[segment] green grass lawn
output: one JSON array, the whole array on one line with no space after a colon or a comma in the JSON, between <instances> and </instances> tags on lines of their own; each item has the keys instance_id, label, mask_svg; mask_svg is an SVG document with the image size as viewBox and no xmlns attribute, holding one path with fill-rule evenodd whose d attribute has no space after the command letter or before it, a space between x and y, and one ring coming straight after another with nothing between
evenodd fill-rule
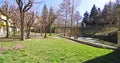
<instances>
[{"instance_id":1,"label":"green grass lawn","mask_svg":"<svg viewBox=\"0 0 120 63\"><path fill-rule=\"evenodd\" d=\"M37 39L28 39L23 42L19 41L15 40L17 41L7 42L0 42L0 48L8 48L8 50L6 50L1 54L0 55L0 63L116 63L120 61L119 59L120 57L119 52L116 52L112 50L106 49L97 48L90 46L82 44L75 42L62 38L56 37L55 36L53 37L44 39L40 38L42 39L35 38ZM13 46L17 46L15 45L19 44L23 46L24 46L24 48L18 49L9 49L13 47Z\"/></svg>"}]
</instances>

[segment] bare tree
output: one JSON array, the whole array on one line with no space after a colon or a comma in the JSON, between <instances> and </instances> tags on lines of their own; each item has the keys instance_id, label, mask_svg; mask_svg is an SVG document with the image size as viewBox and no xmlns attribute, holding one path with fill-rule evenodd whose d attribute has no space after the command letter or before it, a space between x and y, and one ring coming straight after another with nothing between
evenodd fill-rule
<instances>
[{"instance_id":1,"label":"bare tree","mask_svg":"<svg viewBox=\"0 0 120 63\"><path fill-rule=\"evenodd\" d=\"M59 10L59 11L61 15L65 20L64 23L65 21L64 25L65 24L64 28L65 26L64 31L64 36L66 36L66 27L67 23L70 13L71 5L71 1L69 0L63 0L63 4L62 2L59 7L60 7Z\"/></svg>"},{"instance_id":2,"label":"bare tree","mask_svg":"<svg viewBox=\"0 0 120 63\"><path fill-rule=\"evenodd\" d=\"M7 19L2 19L2 18L0 19L6 22L6 38L9 38L10 37L9 26L9 20L10 16L9 18L10 13L9 6L8 7L8 2L6 0L4 4L0 9L0 12L7 17L5 18Z\"/></svg>"},{"instance_id":3,"label":"bare tree","mask_svg":"<svg viewBox=\"0 0 120 63\"><path fill-rule=\"evenodd\" d=\"M60 27L64 27L64 20L60 14L60 12L58 10L56 13L57 17L55 21L56 28L54 29L56 29L56 33L60 33Z\"/></svg>"},{"instance_id":4,"label":"bare tree","mask_svg":"<svg viewBox=\"0 0 120 63\"><path fill-rule=\"evenodd\" d=\"M74 20L76 20L77 25L77 29L79 26L79 20L83 19L82 18L79 12L77 10L74 16Z\"/></svg>"},{"instance_id":5,"label":"bare tree","mask_svg":"<svg viewBox=\"0 0 120 63\"><path fill-rule=\"evenodd\" d=\"M37 17L36 27L39 29L41 36L43 36L44 28L44 24L42 20L42 17L38 16Z\"/></svg>"},{"instance_id":6,"label":"bare tree","mask_svg":"<svg viewBox=\"0 0 120 63\"><path fill-rule=\"evenodd\" d=\"M42 21L41 18L42 20L41 16L40 18L39 22L40 20L39 24L41 36L43 36L44 28L44 26Z\"/></svg>"},{"instance_id":7,"label":"bare tree","mask_svg":"<svg viewBox=\"0 0 120 63\"><path fill-rule=\"evenodd\" d=\"M42 22L44 27L44 31L45 33L44 38L48 37L47 36L47 29L48 17L48 11L46 5L44 5L42 13Z\"/></svg>"},{"instance_id":8,"label":"bare tree","mask_svg":"<svg viewBox=\"0 0 120 63\"><path fill-rule=\"evenodd\" d=\"M17 31L18 33L18 28L21 28L18 26L20 26L19 22L20 24L20 20L19 16L20 18L19 9L17 8L13 5L9 8L11 9L10 12L11 10L10 14L10 18L12 22L13 26L13 35L16 36Z\"/></svg>"},{"instance_id":9,"label":"bare tree","mask_svg":"<svg viewBox=\"0 0 120 63\"><path fill-rule=\"evenodd\" d=\"M28 11L32 6L33 5L33 1L32 0L28 0L28 3L27 4L23 3L23 0L16 0L17 3L19 8L20 14L21 27L21 40L25 41L23 40L25 40L25 35L24 30L25 26L24 21L24 13Z\"/></svg>"},{"instance_id":10,"label":"bare tree","mask_svg":"<svg viewBox=\"0 0 120 63\"><path fill-rule=\"evenodd\" d=\"M35 20L35 13L33 12L29 13L29 12L25 14L26 22L25 20L26 28L27 38L30 38L30 31L33 24Z\"/></svg>"},{"instance_id":11,"label":"bare tree","mask_svg":"<svg viewBox=\"0 0 120 63\"><path fill-rule=\"evenodd\" d=\"M79 20L83 19L82 18L79 12L77 10L73 17L73 20L77 21L76 22L76 27L75 32L76 30L75 35L75 39L79 38L78 37L81 33L80 27L79 24ZM81 24L82 24L82 23L81 22Z\"/></svg>"},{"instance_id":12,"label":"bare tree","mask_svg":"<svg viewBox=\"0 0 120 63\"><path fill-rule=\"evenodd\" d=\"M78 4L80 0L71 0L71 8L70 6L71 10L71 16L70 14L71 22L71 28L70 37L72 33L73 28L72 30L73 27L73 22L74 24L73 20L74 22L73 18L74 20L74 16L77 6L78 8Z\"/></svg>"},{"instance_id":13,"label":"bare tree","mask_svg":"<svg viewBox=\"0 0 120 63\"><path fill-rule=\"evenodd\" d=\"M52 25L57 17L54 12L51 6L49 13L49 21L47 22L49 22L47 26L48 28L49 26L49 32L51 37L51 35L52 30L51 29Z\"/></svg>"},{"instance_id":14,"label":"bare tree","mask_svg":"<svg viewBox=\"0 0 120 63\"><path fill-rule=\"evenodd\" d=\"M35 14L35 18L34 22L32 26L34 29L35 34L39 31L41 34L42 37L43 29L44 29L42 25L43 25L42 22L42 20L40 16L36 15Z\"/></svg>"}]
</instances>

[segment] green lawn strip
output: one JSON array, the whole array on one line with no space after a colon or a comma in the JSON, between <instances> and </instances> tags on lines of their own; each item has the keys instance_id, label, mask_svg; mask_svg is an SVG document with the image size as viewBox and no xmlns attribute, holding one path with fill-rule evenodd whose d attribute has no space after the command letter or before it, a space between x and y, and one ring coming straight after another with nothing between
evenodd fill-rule
<instances>
[{"instance_id":1,"label":"green lawn strip","mask_svg":"<svg viewBox=\"0 0 120 63\"><path fill-rule=\"evenodd\" d=\"M34 63L32 62L37 63L81 63L86 61L89 60L93 59L100 56L103 56L109 53L113 52L113 50L105 49L97 48L90 46L78 43L62 38L57 38L59 37L55 38L54 36L54 38L38 39L29 39L23 42L19 42L22 44L26 46L26 48L25 49L15 50L8 50L3 53L0 57L0 63ZM12 47L15 43L16 45L16 42L8 43L10 42L6 43L8 42L4 43L4 44L6 47L11 45ZM3 46L2 42L1 44L0 42L0 47L1 45Z\"/></svg>"}]
</instances>

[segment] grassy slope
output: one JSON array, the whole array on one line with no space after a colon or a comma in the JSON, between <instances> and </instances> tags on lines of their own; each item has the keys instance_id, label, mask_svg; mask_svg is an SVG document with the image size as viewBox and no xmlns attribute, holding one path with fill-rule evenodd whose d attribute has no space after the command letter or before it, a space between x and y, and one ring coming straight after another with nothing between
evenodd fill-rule
<instances>
[{"instance_id":1,"label":"grassy slope","mask_svg":"<svg viewBox=\"0 0 120 63\"><path fill-rule=\"evenodd\" d=\"M111 27L107 26L108 27L89 27L81 29L83 30L83 32L82 30L83 34L88 35L90 34L95 35L107 36L109 34L117 31L119 29L115 27Z\"/></svg>"},{"instance_id":2,"label":"grassy slope","mask_svg":"<svg viewBox=\"0 0 120 63\"><path fill-rule=\"evenodd\" d=\"M26 46L27 48L19 50L8 50L4 52L4 53L0 55L0 63L84 63L82 62L87 63L91 63L87 60L91 60L97 57L103 56L113 52L113 50L106 49L102 49L89 46L81 44L65 39L57 37L53 37L55 38L39 39L30 39L23 42L18 41L8 42L0 42L0 46L3 47L9 47L13 46L18 43L20 43ZM104 60L102 60L103 61L102 63L106 62L107 60L108 62L106 63L110 63L112 61L108 59ZM100 63L102 58L100 59L98 59L96 63ZM112 57L112 58L116 58L117 59L116 57Z\"/></svg>"},{"instance_id":3,"label":"grassy slope","mask_svg":"<svg viewBox=\"0 0 120 63\"><path fill-rule=\"evenodd\" d=\"M107 34L111 33L115 32L119 29L115 27L107 27L97 32L95 35L109 35Z\"/></svg>"}]
</instances>

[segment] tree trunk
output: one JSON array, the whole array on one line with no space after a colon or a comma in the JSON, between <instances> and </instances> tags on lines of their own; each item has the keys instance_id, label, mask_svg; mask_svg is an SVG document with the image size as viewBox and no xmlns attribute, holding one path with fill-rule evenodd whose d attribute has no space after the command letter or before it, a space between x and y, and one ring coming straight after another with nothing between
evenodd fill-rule
<instances>
[{"instance_id":1,"label":"tree trunk","mask_svg":"<svg viewBox=\"0 0 120 63\"><path fill-rule=\"evenodd\" d=\"M13 23L13 27L14 25L13 30L13 36L16 36L17 31L16 30L17 26L16 28L15 23Z\"/></svg>"},{"instance_id":2,"label":"tree trunk","mask_svg":"<svg viewBox=\"0 0 120 63\"><path fill-rule=\"evenodd\" d=\"M40 30L41 36L44 36L42 34L43 32L41 27Z\"/></svg>"},{"instance_id":3,"label":"tree trunk","mask_svg":"<svg viewBox=\"0 0 120 63\"><path fill-rule=\"evenodd\" d=\"M65 25L64 32L64 38L66 35L66 27Z\"/></svg>"},{"instance_id":4,"label":"tree trunk","mask_svg":"<svg viewBox=\"0 0 120 63\"><path fill-rule=\"evenodd\" d=\"M16 36L16 27L14 27L13 30L13 36Z\"/></svg>"},{"instance_id":5,"label":"tree trunk","mask_svg":"<svg viewBox=\"0 0 120 63\"><path fill-rule=\"evenodd\" d=\"M51 31L51 27L50 25L49 35L51 36L52 34L51 35L52 29Z\"/></svg>"},{"instance_id":6,"label":"tree trunk","mask_svg":"<svg viewBox=\"0 0 120 63\"><path fill-rule=\"evenodd\" d=\"M118 48L120 48L120 32L119 30L117 36L118 34Z\"/></svg>"},{"instance_id":7,"label":"tree trunk","mask_svg":"<svg viewBox=\"0 0 120 63\"><path fill-rule=\"evenodd\" d=\"M45 27L45 33L44 38L47 38L47 27Z\"/></svg>"},{"instance_id":8,"label":"tree trunk","mask_svg":"<svg viewBox=\"0 0 120 63\"><path fill-rule=\"evenodd\" d=\"M75 30L74 28L73 30L73 19L74 7L74 0L72 0L72 8L71 12L72 10L71 19L71 27L70 34L70 38L72 35L72 30L76 31Z\"/></svg>"},{"instance_id":9,"label":"tree trunk","mask_svg":"<svg viewBox=\"0 0 120 63\"><path fill-rule=\"evenodd\" d=\"M21 40L24 41L25 40L24 27L24 15L23 11L21 12L20 13L21 17L20 15L21 19Z\"/></svg>"},{"instance_id":10,"label":"tree trunk","mask_svg":"<svg viewBox=\"0 0 120 63\"><path fill-rule=\"evenodd\" d=\"M27 36L27 38L30 38L30 27L28 27Z\"/></svg>"},{"instance_id":11,"label":"tree trunk","mask_svg":"<svg viewBox=\"0 0 120 63\"><path fill-rule=\"evenodd\" d=\"M79 27L79 22L78 21L80 20L77 20L77 39L81 34L81 27L83 26Z\"/></svg>"},{"instance_id":12,"label":"tree trunk","mask_svg":"<svg viewBox=\"0 0 120 63\"><path fill-rule=\"evenodd\" d=\"M6 22L6 38L9 38L10 34L9 33L9 28L8 19Z\"/></svg>"},{"instance_id":13,"label":"tree trunk","mask_svg":"<svg viewBox=\"0 0 120 63\"><path fill-rule=\"evenodd\" d=\"M34 32L36 35L36 27L34 27Z\"/></svg>"},{"instance_id":14,"label":"tree trunk","mask_svg":"<svg viewBox=\"0 0 120 63\"><path fill-rule=\"evenodd\" d=\"M64 38L66 35L66 20L65 22L64 33Z\"/></svg>"},{"instance_id":15,"label":"tree trunk","mask_svg":"<svg viewBox=\"0 0 120 63\"><path fill-rule=\"evenodd\" d=\"M73 20L71 16L71 24L70 33L70 37L72 37L72 31L74 30L75 31L73 28L72 23L73 25ZM72 11L72 15L73 17L73 13Z\"/></svg>"}]
</instances>

